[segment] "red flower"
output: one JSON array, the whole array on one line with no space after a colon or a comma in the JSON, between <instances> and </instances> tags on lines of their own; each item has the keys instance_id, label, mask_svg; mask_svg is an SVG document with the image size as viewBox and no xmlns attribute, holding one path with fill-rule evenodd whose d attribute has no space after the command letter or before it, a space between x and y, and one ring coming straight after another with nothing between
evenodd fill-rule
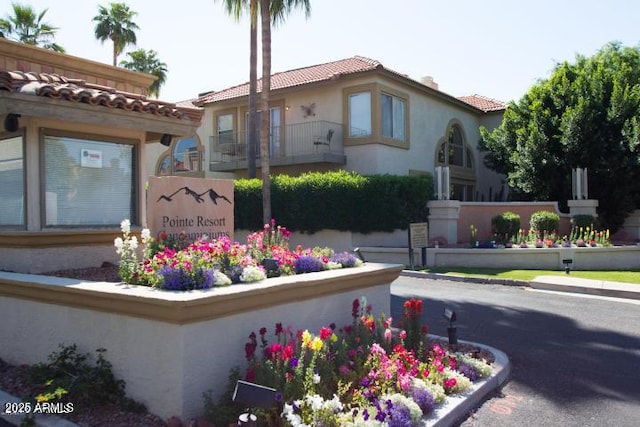
<instances>
[{"instance_id":1,"label":"red flower","mask_svg":"<svg viewBox=\"0 0 640 427\"><path fill-rule=\"evenodd\" d=\"M280 335L283 331L282 323L278 322L275 327L275 334L276 336Z\"/></svg>"},{"instance_id":2,"label":"red flower","mask_svg":"<svg viewBox=\"0 0 640 427\"><path fill-rule=\"evenodd\" d=\"M320 338L321 340L325 340L332 336L332 331L330 328L326 327L322 327L320 330Z\"/></svg>"},{"instance_id":3,"label":"red flower","mask_svg":"<svg viewBox=\"0 0 640 427\"><path fill-rule=\"evenodd\" d=\"M354 299L353 303L352 304L352 317L356 318L360 315L359 314L360 303L358 299Z\"/></svg>"},{"instance_id":4,"label":"red flower","mask_svg":"<svg viewBox=\"0 0 640 427\"><path fill-rule=\"evenodd\" d=\"M259 331L260 335L263 336L266 334L267 330L265 327L262 327Z\"/></svg>"},{"instance_id":5,"label":"red flower","mask_svg":"<svg viewBox=\"0 0 640 427\"><path fill-rule=\"evenodd\" d=\"M282 352L282 359L286 361L287 360L291 359L295 354L294 352L294 348L292 343L288 343L285 347Z\"/></svg>"},{"instance_id":6,"label":"red flower","mask_svg":"<svg viewBox=\"0 0 640 427\"><path fill-rule=\"evenodd\" d=\"M246 375L245 379L250 382L251 382L255 381L256 377L256 373L254 369L255 368L249 368L246 373Z\"/></svg>"}]
</instances>

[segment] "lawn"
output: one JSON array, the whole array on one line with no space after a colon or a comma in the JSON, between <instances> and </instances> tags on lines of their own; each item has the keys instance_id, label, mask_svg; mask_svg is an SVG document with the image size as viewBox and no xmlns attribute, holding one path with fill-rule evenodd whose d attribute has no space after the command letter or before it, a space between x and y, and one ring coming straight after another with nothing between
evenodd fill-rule
<instances>
[{"instance_id":1,"label":"lawn","mask_svg":"<svg viewBox=\"0 0 640 427\"><path fill-rule=\"evenodd\" d=\"M422 270L421 271L432 273L445 274L470 277L495 278L528 281L533 280L536 276L549 275L554 275L565 276L566 272L557 270L516 270L500 269L478 268L452 267L435 267ZM640 271L576 271L572 270L569 274L573 277L598 280L640 284Z\"/></svg>"}]
</instances>

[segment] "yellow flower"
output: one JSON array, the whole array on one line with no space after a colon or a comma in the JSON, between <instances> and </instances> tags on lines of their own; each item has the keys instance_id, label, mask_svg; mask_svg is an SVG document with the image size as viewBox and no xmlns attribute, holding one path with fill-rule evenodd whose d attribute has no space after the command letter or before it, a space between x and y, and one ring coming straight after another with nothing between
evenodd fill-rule
<instances>
[{"instance_id":1,"label":"yellow flower","mask_svg":"<svg viewBox=\"0 0 640 427\"><path fill-rule=\"evenodd\" d=\"M37 401L38 402L42 403L43 402L47 402L49 400L48 397L42 394L38 394L35 398Z\"/></svg>"},{"instance_id":2,"label":"yellow flower","mask_svg":"<svg viewBox=\"0 0 640 427\"><path fill-rule=\"evenodd\" d=\"M319 337L315 337L311 342L309 347L312 351L316 351L316 352L321 350L323 346L323 342L322 341Z\"/></svg>"},{"instance_id":3,"label":"yellow flower","mask_svg":"<svg viewBox=\"0 0 640 427\"><path fill-rule=\"evenodd\" d=\"M330 338L331 342L337 342L338 338L336 334L334 332Z\"/></svg>"},{"instance_id":4,"label":"yellow flower","mask_svg":"<svg viewBox=\"0 0 640 427\"><path fill-rule=\"evenodd\" d=\"M307 347L310 345L311 339L311 335L308 330L305 330L302 334L302 348Z\"/></svg>"}]
</instances>

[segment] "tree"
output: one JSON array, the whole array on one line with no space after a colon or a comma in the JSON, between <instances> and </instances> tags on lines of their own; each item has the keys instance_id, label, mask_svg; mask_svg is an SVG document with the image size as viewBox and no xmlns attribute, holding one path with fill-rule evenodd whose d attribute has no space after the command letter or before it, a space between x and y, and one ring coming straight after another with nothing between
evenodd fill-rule
<instances>
[{"instance_id":1,"label":"tree","mask_svg":"<svg viewBox=\"0 0 640 427\"><path fill-rule=\"evenodd\" d=\"M243 9L249 7L250 25L250 75L249 108L247 128L248 133L247 144L247 152L248 178L256 178L256 156L255 154L257 134L257 22L258 0L224 0L226 10L229 15L233 16L236 21L240 19Z\"/></svg>"},{"instance_id":2,"label":"tree","mask_svg":"<svg viewBox=\"0 0 640 427\"><path fill-rule=\"evenodd\" d=\"M253 84L255 74L253 70L257 68L257 46L257 42L254 38L254 28L257 24L257 13L260 12L262 37L262 80L260 109L261 109L260 151L262 183L263 218L265 224L271 222L270 167L269 138L270 134L269 99L271 71L271 24L280 24L292 9L299 7L303 8L307 17L310 13L310 5L309 0L225 0L226 9L231 15L238 19L243 9L249 7L252 28L251 37L250 103L252 102ZM253 122L251 118L253 113L250 104L250 121L249 126L251 131ZM254 140L249 136L249 151ZM255 156L248 153L250 159Z\"/></svg>"},{"instance_id":3,"label":"tree","mask_svg":"<svg viewBox=\"0 0 640 427\"><path fill-rule=\"evenodd\" d=\"M262 38L262 62L261 117L260 145L261 153L262 190L263 208L263 222L266 224L271 222L270 172L270 157L269 148L270 126L269 107L271 72L271 23L277 24L281 23L293 8L302 7L305 11L305 15L308 17L310 13L310 5L309 0L260 0L260 7Z\"/></svg>"},{"instance_id":4,"label":"tree","mask_svg":"<svg viewBox=\"0 0 640 427\"><path fill-rule=\"evenodd\" d=\"M13 15L7 15L5 19L0 19L0 36L34 46L39 46L49 50L64 53L65 49L54 42L55 34L58 29L43 21L44 16L49 9L45 9L39 14L30 6L25 6L14 3L12 6Z\"/></svg>"},{"instance_id":5,"label":"tree","mask_svg":"<svg viewBox=\"0 0 640 427\"><path fill-rule=\"evenodd\" d=\"M167 67L166 63L160 61L157 57L157 53L153 50L147 51L143 49L139 49L132 52L126 53L130 59L130 61L124 60L120 62L121 66L127 69L149 74L150 74L158 78L148 88L149 95L159 97L160 87L166 82L167 72Z\"/></svg>"},{"instance_id":6,"label":"tree","mask_svg":"<svg viewBox=\"0 0 640 427\"><path fill-rule=\"evenodd\" d=\"M557 65L548 80L541 80L517 103L512 102L505 111L502 124L491 133L482 127L480 148L488 151L485 162L488 167L506 175L515 199L558 200L564 209L571 196L571 170L577 167L588 168L589 198L599 200L600 226L615 231L621 226L627 213L640 206L640 123L640 48L623 47L618 43L608 43L592 57L577 56L574 64L566 62Z\"/></svg>"},{"instance_id":7,"label":"tree","mask_svg":"<svg viewBox=\"0 0 640 427\"><path fill-rule=\"evenodd\" d=\"M131 11L125 3L110 3L109 9L101 5L99 7L99 14L92 19L97 22L95 29L95 37L103 43L107 40L113 41L113 65L117 66L117 59L127 45L135 45L137 41L135 30L139 29L138 25L131 20L137 15L137 12Z\"/></svg>"}]
</instances>

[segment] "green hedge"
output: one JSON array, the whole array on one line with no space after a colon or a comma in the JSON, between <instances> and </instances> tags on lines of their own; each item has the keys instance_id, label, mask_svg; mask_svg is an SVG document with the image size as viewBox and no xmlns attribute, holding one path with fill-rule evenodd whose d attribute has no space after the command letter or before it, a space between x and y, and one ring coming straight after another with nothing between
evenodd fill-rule
<instances>
[{"instance_id":1,"label":"green hedge","mask_svg":"<svg viewBox=\"0 0 640 427\"><path fill-rule=\"evenodd\" d=\"M427 218L427 201L433 197L433 183L431 175L414 176L376 175L366 176L351 172L339 171L323 173L314 172L295 177L284 175L273 176L271 180L271 207L273 219L291 231L311 233L326 229L367 233L379 231L391 231L395 229L407 229L410 222L425 222ZM240 179L235 181L235 227L239 229L257 230L262 228L262 183L260 179Z\"/></svg>"},{"instance_id":2,"label":"green hedge","mask_svg":"<svg viewBox=\"0 0 640 427\"><path fill-rule=\"evenodd\" d=\"M559 223L560 219L558 214L554 212L542 210L540 211L532 212L530 219L530 227L536 234L540 238L544 238L544 234L554 233L558 233Z\"/></svg>"},{"instance_id":3,"label":"green hedge","mask_svg":"<svg viewBox=\"0 0 640 427\"><path fill-rule=\"evenodd\" d=\"M491 218L492 232L496 241L500 243L509 242L513 237L518 235L520 228L521 222L519 214L509 211L507 211L495 216Z\"/></svg>"}]
</instances>

